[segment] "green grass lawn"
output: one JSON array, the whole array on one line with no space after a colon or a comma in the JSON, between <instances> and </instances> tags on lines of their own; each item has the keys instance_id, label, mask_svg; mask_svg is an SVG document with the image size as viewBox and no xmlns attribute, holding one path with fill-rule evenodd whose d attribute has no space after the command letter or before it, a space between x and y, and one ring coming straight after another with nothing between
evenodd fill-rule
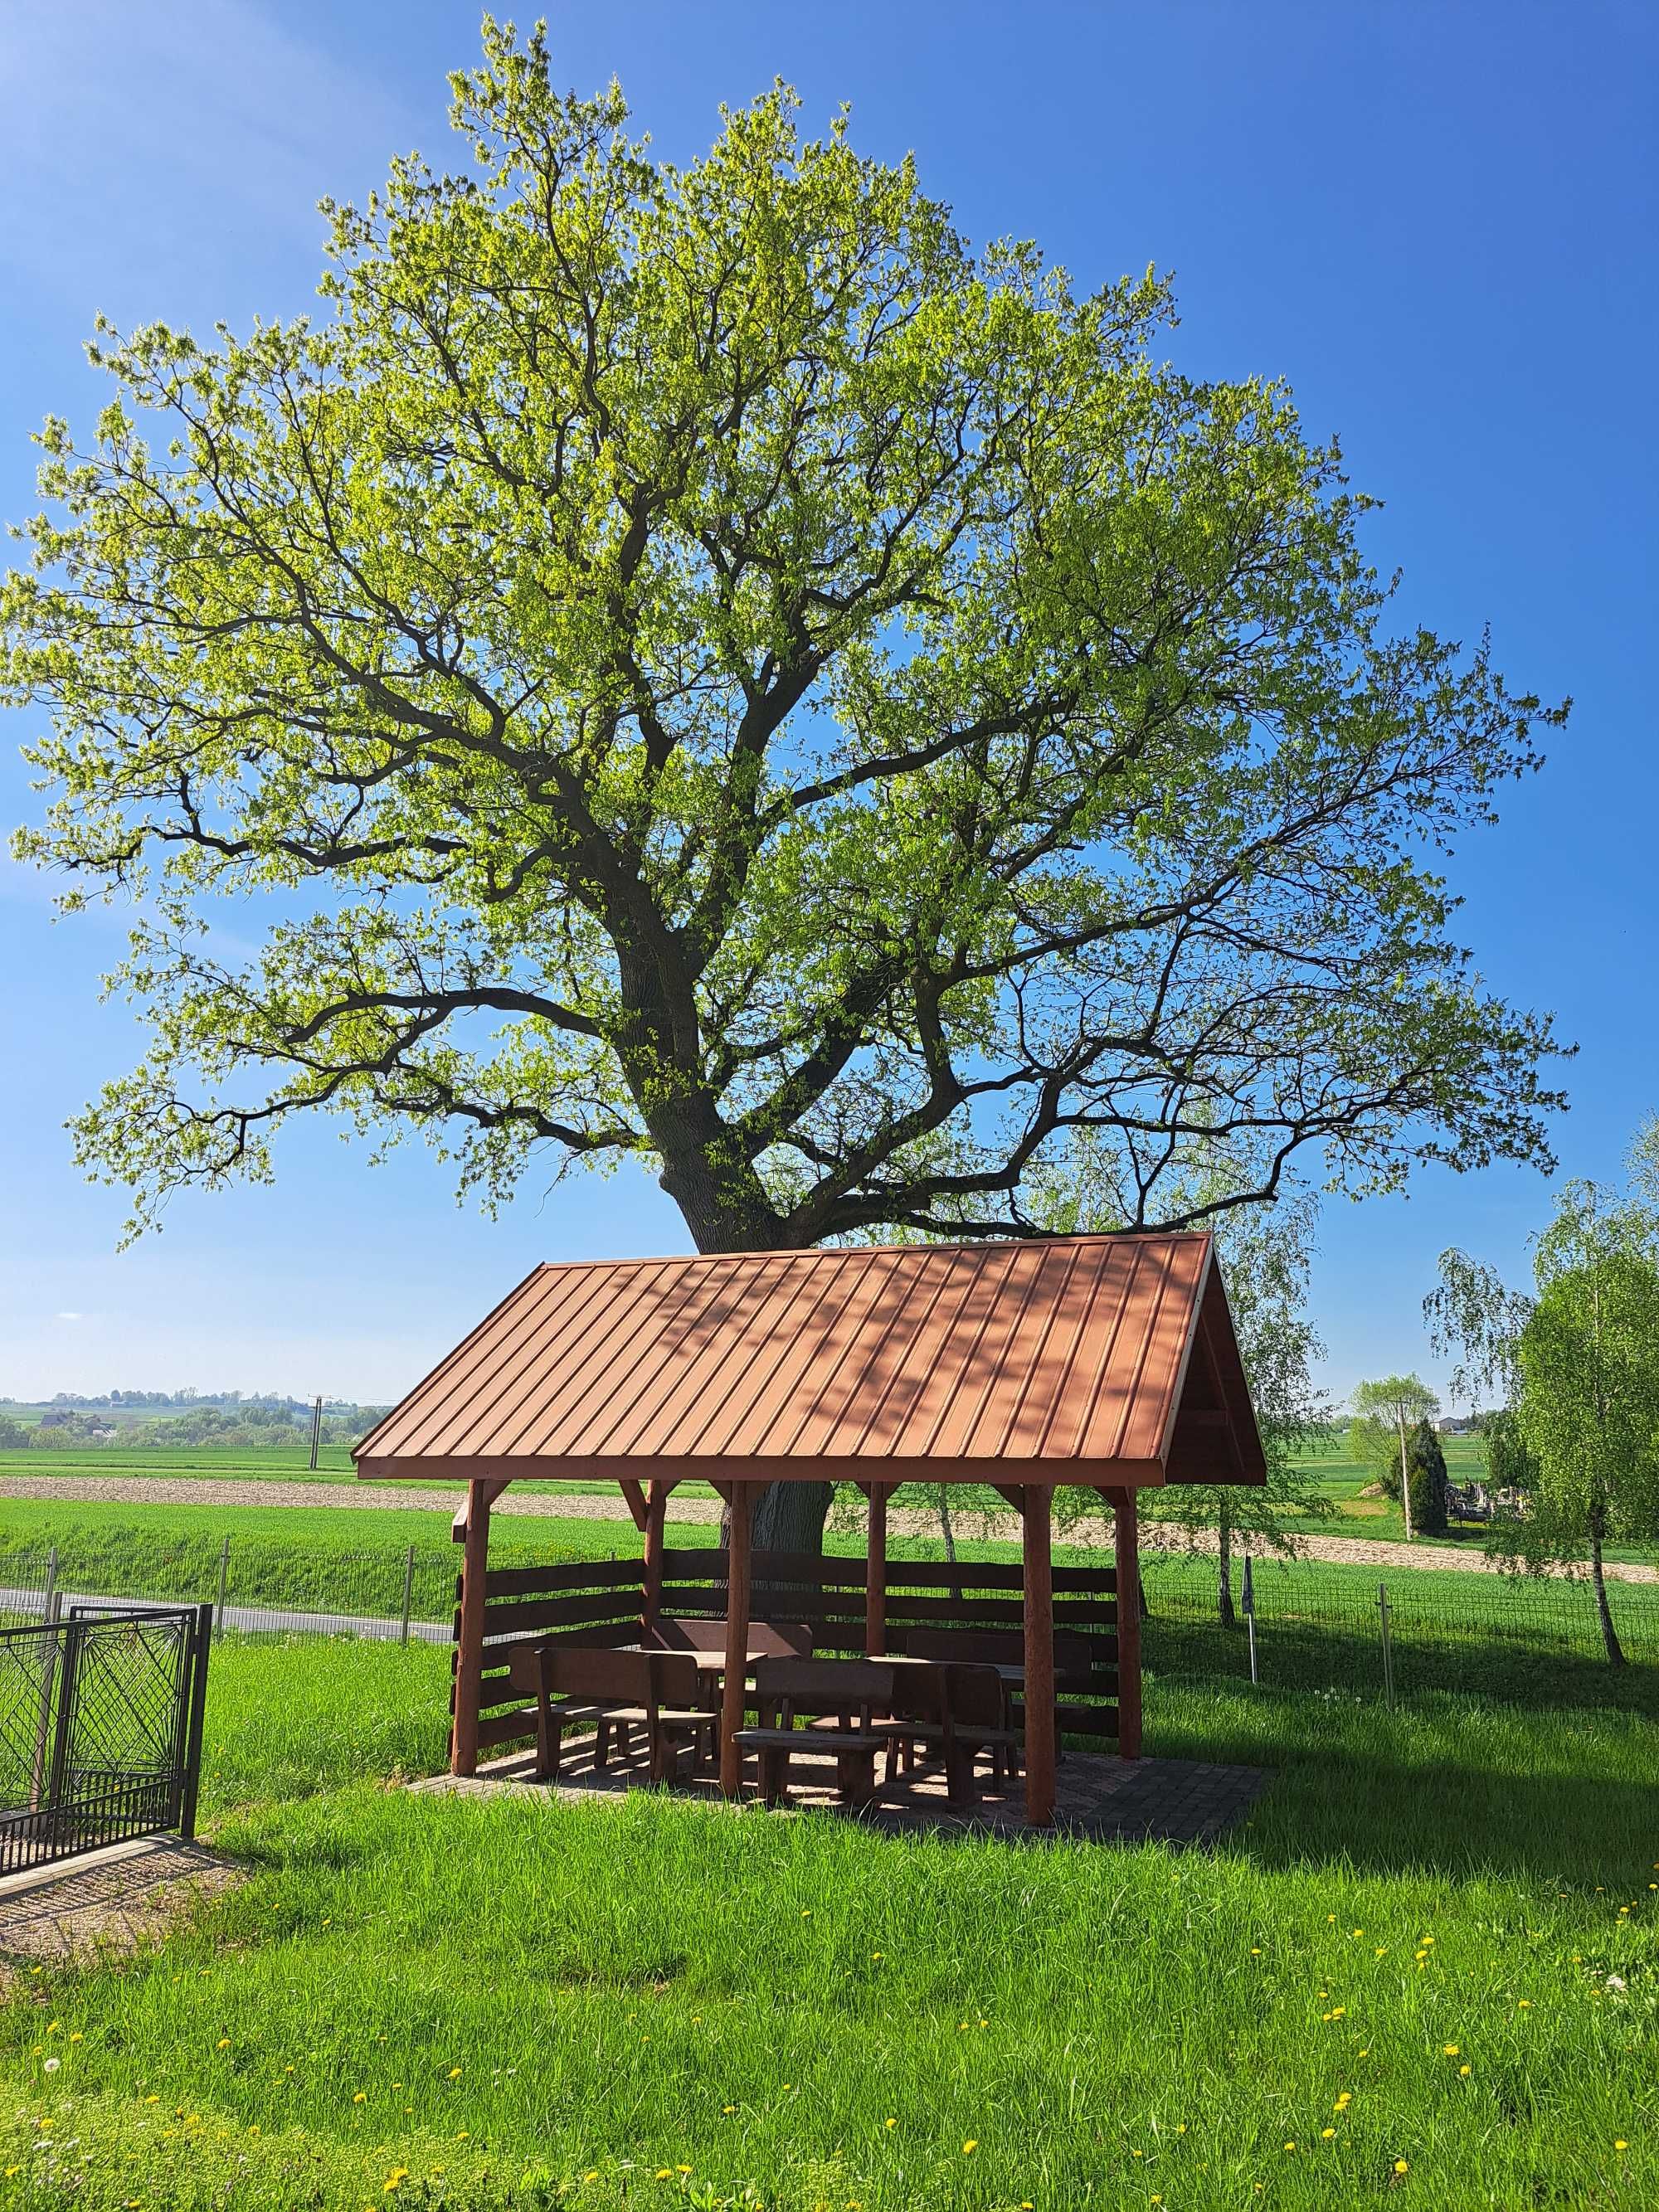
<instances>
[{"instance_id":1,"label":"green grass lawn","mask_svg":"<svg viewBox=\"0 0 1659 2212\"><path fill-rule=\"evenodd\" d=\"M879 1838L830 1817L728 1813L641 1794L619 1807L432 1798L383 1785L441 1757L444 1653L229 1643L213 1658L204 1804L252 1881L135 1961L26 1974L0 2011L0 2203L114 2207L701 2207L763 2204L789 2212L1115 2208L1650 2206L1659 2200L1658 1941L1659 1728L1640 1716L1422 1697L1399 1711L1160 1677L1149 1689L1149 1743L1160 1753L1255 1761L1276 1770L1269 1795L1212 1856L1139 1848Z\"/></svg>"}]
</instances>

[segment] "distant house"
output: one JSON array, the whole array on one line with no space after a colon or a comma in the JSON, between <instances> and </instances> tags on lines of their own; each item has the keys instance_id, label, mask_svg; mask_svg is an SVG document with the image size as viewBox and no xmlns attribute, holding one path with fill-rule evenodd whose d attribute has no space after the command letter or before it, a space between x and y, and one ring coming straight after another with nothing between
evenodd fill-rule
<instances>
[{"instance_id":1,"label":"distant house","mask_svg":"<svg viewBox=\"0 0 1659 2212\"><path fill-rule=\"evenodd\" d=\"M1437 1431L1443 1436L1461 1436L1477 1433L1477 1421L1475 1417L1442 1416L1436 1423Z\"/></svg>"}]
</instances>

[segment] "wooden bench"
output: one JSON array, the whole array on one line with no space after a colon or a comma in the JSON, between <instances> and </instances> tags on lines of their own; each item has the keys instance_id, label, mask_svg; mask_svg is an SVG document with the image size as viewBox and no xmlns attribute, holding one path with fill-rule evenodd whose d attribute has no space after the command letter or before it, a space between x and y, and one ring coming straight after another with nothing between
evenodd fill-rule
<instances>
[{"instance_id":1,"label":"wooden bench","mask_svg":"<svg viewBox=\"0 0 1659 2212\"><path fill-rule=\"evenodd\" d=\"M1008 1718L1006 1684L994 1666L933 1662L896 1668L894 1717L873 1723L873 1731L889 1742L888 1782L906 1767L914 1767L920 1749L935 1751L945 1766L947 1798L955 1802L973 1803L977 1795L975 1761L981 1750L990 1752L993 1778L1005 1774L1011 1784L1018 1773L1024 1746L1023 1731Z\"/></svg>"},{"instance_id":2,"label":"wooden bench","mask_svg":"<svg viewBox=\"0 0 1659 2212\"><path fill-rule=\"evenodd\" d=\"M636 1724L645 1730L651 1779L659 1782L672 1778L681 1746L689 1741L695 1766L704 1750L713 1758L718 1726L718 1715L700 1701L696 1662L689 1652L632 1651L586 1647L548 1638L511 1647L506 1656L513 1687L534 1698L537 1725L536 1779L550 1780L558 1777L566 1728L593 1724L595 1771L606 1769L613 1730L623 1758L629 1756L629 1730Z\"/></svg>"},{"instance_id":3,"label":"wooden bench","mask_svg":"<svg viewBox=\"0 0 1659 2212\"><path fill-rule=\"evenodd\" d=\"M888 1741L875 1727L876 1717L892 1714L896 1668L873 1662L778 1658L757 1660L755 1668L755 1698L761 1725L739 1730L735 1738L741 1750L757 1753L761 1798L773 1807L787 1802L792 1758L799 1753L835 1757L837 1794L846 1803L862 1804L875 1794L875 1765Z\"/></svg>"}]
</instances>

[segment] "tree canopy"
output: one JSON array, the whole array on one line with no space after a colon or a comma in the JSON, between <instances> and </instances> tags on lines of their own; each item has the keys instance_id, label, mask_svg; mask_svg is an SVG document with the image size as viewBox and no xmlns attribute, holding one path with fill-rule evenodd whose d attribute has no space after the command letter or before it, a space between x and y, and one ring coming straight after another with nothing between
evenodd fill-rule
<instances>
[{"instance_id":1,"label":"tree canopy","mask_svg":"<svg viewBox=\"0 0 1659 2212\"><path fill-rule=\"evenodd\" d=\"M1437 1395L1414 1372L1360 1382L1352 1395L1353 1418L1349 1429L1349 1448L1356 1458L1376 1468L1380 1482L1401 1499L1405 1534L1409 1541L1415 1535L1412 1491L1408 1474L1408 1433L1419 1425L1431 1420L1439 1410Z\"/></svg>"},{"instance_id":2,"label":"tree canopy","mask_svg":"<svg viewBox=\"0 0 1659 2212\"><path fill-rule=\"evenodd\" d=\"M1587 1559L1607 1659L1621 1664L1623 1655L1607 1601L1603 1550L1613 1538L1650 1540L1659 1525L1659 1212L1653 1202L1655 1134L1650 1123L1632 1153L1632 1188L1621 1193L1581 1179L1563 1185L1552 1220L1534 1240L1534 1297L1509 1291L1495 1271L1455 1250L1442 1255L1440 1286L1425 1303L1438 1348L1458 1350L1468 1371L1503 1382L1505 1402L1489 1425L1488 1455L1493 1478L1524 1490L1524 1510L1494 1523L1493 1547L1502 1558L1536 1571Z\"/></svg>"},{"instance_id":3,"label":"tree canopy","mask_svg":"<svg viewBox=\"0 0 1659 2212\"><path fill-rule=\"evenodd\" d=\"M1162 358L1173 300L1152 273L1083 293L1027 243L971 249L912 168L859 155L844 116L807 141L784 87L727 114L708 155L675 167L629 137L623 94L562 95L544 43L487 24L482 65L453 81L467 174L404 158L366 207L332 204L322 315L211 337L100 325L93 354L116 388L89 443L48 421L30 561L0 594L3 696L45 712L29 752L52 798L17 850L68 873L67 903L116 892L137 902L131 957L114 981L148 1018L153 1046L75 1125L82 1164L133 1188L139 1225L181 1188L270 1176L281 1126L323 1109L382 1139L420 1133L491 1203L527 1170L639 1161L658 1175L702 1249L794 1245L898 1231L977 1236L1030 1230L1028 1172L1077 1130L1106 1146L1120 1224L1167 1225L1271 1193L1298 1152L1350 1189L1395 1187L1416 1161L1544 1160L1550 1024L1488 995L1449 933L1455 900L1437 863L1565 712L1508 688L1486 653L1391 623L1335 444L1309 441L1280 384L1195 381ZM1250 1144L1258 1184L1191 1204L1169 1171L1185 1147Z\"/></svg>"}]
</instances>

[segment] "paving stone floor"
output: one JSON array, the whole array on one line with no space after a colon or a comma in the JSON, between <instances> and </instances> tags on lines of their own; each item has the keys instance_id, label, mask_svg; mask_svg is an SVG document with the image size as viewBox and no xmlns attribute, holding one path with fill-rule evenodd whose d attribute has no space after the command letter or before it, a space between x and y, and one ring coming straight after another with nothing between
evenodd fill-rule
<instances>
[{"instance_id":1,"label":"paving stone floor","mask_svg":"<svg viewBox=\"0 0 1659 2212\"><path fill-rule=\"evenodd\" d=\"M43 1961L112 1948L125 1951L161 1933L189 1907L192 1899L234 1886L246 1878L243 1872L198 1845L161 1836L130 1843L0 1880L0 1963Z\"/></svg>"},{"instance_id":2,"label":"paving stone floor","mask_svg":"<svg viewBox=\"0 0 1659 2212\"><path fill-rule=\"evenodd\" d=\"M1270 1778L1265 1769L1151 1757L1132 1761L1084 1753L1068 1753L1058 1769L1054 1831L1075 1838L1100 1842L1160 1840L1181 1845L1206 1845L1246 1814ZM848 1816L892 1832L990 1832L1014 1840L1028 1838L1020 1784L993 1786L981 1770L979 1798L972 1808L951 1804L945 1798L943 1776L934 1768L882 1785L874 1802ZM591 1741L574 1745L556 1784L537 1784L528 1750L487 1762L473 1778L438 1776L411 1785L420 1790L469 1795L550 1790L569 1800L613 1801L647 1784L643 1762L593 1769ZM791 1807L844 1811L835 1795L834 1761L797 1756L792 1761ZM720 1802L713 1778L681 1774L674 1793Z\"/></svg>"}]
</instances>

